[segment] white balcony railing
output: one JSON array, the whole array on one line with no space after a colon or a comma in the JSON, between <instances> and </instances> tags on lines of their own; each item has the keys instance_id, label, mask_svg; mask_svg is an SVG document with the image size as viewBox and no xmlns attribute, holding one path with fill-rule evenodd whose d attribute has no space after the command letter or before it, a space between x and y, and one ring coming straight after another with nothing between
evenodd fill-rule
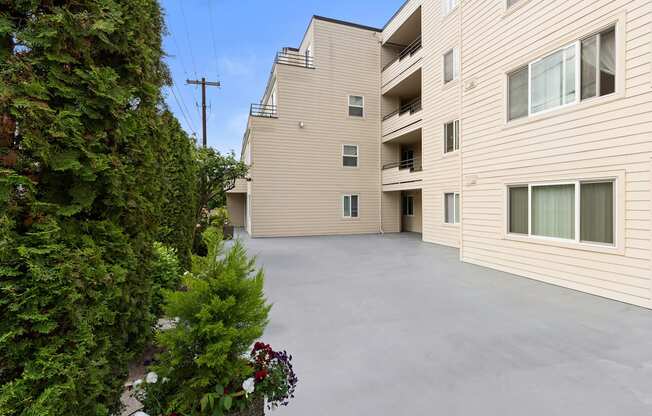
<instances>
[{"instance_id":1,"label":"white balcony railing","mask_svg":"<svg viewBox=\"0 0 652 416\"><path fill-rule=\"evenodd\" d=\"M382 71L382 83L383 87L395 80L396 78L405 73L414 66L415 71L418 67L417 62L419 62L423 56L421 42L421 36L414 43L410 45L401 52L399 54L396 58L387 64ZM411 73L414 71L410 71L407 73Z\"/></svg>"},{"instance_id":2,"label":"white balcony railing","mask_svg":"<svg viewBox=\"0 0 652 416\"><path fill-rule=\"evenodd\" d=\"M421 161L419 158L407 160L388 164L383 167L382 176L382 186L394 186L405 185L407 188L414 187L414 183L422 181L423 177L423 173L421 165Z\"/></svg>"}]
</instances>

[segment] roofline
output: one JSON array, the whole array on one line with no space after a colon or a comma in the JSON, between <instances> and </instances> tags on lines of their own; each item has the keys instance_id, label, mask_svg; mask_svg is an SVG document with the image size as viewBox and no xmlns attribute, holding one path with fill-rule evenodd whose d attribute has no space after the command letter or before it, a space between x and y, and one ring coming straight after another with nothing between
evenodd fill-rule
<instances>
[{"instance_id":1,"label":"roofline","mask_svg":"<svg viewBox=\"0 0 652 416\"><path fill-rule=\"evenodd\" d=\"M313 19L348 26L360 29L372 31L377 32L382 32L383 29L377 28L356 23L330 18L317 15L313 15Z\"/></svg>"},{"instance_id":2,"label":"roofline","mask_svg":"<svg viewBox=\"0 0 652 416\"><path fill-rule=\"evenodd\" d=\"M400 7L392 16L383 27L382 30L384 31L389 25L398 15L407 5L411 0L405 0L403 4Z\"/></svg>"}]
</instances>

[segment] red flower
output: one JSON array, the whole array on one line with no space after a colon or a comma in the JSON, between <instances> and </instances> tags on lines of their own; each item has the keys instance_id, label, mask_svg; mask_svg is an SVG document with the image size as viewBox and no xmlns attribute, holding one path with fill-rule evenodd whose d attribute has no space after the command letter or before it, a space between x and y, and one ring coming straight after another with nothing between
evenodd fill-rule
<instances>
[{"instance_id":1,"label":"red flower","mask_svg":"<svg viewBox=\"0 0 652 416\"><path fill-rule=\"evenodd\" d=\"M267 370L263 370L265 369L258 371L255 373L255 377L256 381L260 381L264 380L267 376L268 374Z\"/></svg>"}]
</instances>

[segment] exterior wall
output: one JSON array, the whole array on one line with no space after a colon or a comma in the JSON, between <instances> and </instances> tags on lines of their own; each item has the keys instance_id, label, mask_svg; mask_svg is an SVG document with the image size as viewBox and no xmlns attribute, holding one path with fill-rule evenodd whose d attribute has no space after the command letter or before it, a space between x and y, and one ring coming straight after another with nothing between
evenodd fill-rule
<instances>
[{"instance_id":1,"label":"exterior wall","mask_svg":"<svg viewBox=\"0 0 652 416\"><path fill-rule=\"evenodd\" d=\"M252 179L253 237L372 233L380 232L380 192L381 162L379 141L380 133L380 54L379 33L313 18L307 37L312 39L315 69L276 64L276 83L278 90L278 119L250 119L251 140L253 147ZM342 198L344 194L359 194L359 219L344 219L342 212ZM359 145L359 168L346 168L342 166L342 147L345 143ZM361 119L348 117L348 95L360 95L365 97L365 117Z\"/></svg>"},{"instance_id":2,"label":"exterior wall","mask_svg":"<svg viewBox=\"0 0 652 416\"><path fill-rule=\"evenodd\" d=\"M246 193L227 193L226 200L226 204L231 224L237 227L245 227Z\"/></svg>"},{"instance_id":3,"label":"exterior wall","mask_svg":"<svg viewBox=\"0 0 652 416\"><path fill-rule=\"evenodd\" d=\"M651 3L647 0L629 0L527 1L506 12L502 2L470 1L463 2L464 41L462 51L462 78L477 85L464 93L462 149L465 185L462 192L463 227L462 260L558 285L651 308L651 212L652 108L650 32ZM506 235L506 185L515 181L540 181L607 177L617 177L616 188L618 211L616 229L621 238L614 249L570 243L558 243L529 239L516 240ZM617 21L617 93L526 119L506 123L506 73L565 45L605 28Z\"/></svg>"},{"instance_id":4,"label":"exterior wall","mask_svg":"<svg viewBox=\"0 0 652 416\"><path fill-rule=\"evenodd\" d=\"M441 1L423 2L422 9L423 28L422 39L424 51L424 59L422 72L423 132L422 138L423 166L423 241L456 247L460 246L460 225L444 224L444 213L443 194L451 192L460 192L461 165L459 152L444 154L444 123L460 118L461 110L461 80L443 84L443 56L450 48L461 46L460 35L461 14L459 7L444 18L441 13ZM461 142L465 141L461 134Z\"/></svg>"},{"instance_id":5,"label":"exterior wall","mask_svg":"<svg viewBox=\"0 0 652 416\"><path fill-rule=\"evenodd\" d=\"M401 232L401 191L396 191L394 192L382 192L381 199L382 197L382 231L385 233L397 233Z\"/></svg>"},{"instance_id":6,"label":"exterior wall","mask_svg":"<svg viewBox=\"0 0 652 416\"><path fill-rule=\"evenodd\" d=\"M422 232L422 197L420 191L406 191L405 194L409 195L414 197L414 216L402 216L402 231L420 233Z\"/></svg>"}]
</instances>

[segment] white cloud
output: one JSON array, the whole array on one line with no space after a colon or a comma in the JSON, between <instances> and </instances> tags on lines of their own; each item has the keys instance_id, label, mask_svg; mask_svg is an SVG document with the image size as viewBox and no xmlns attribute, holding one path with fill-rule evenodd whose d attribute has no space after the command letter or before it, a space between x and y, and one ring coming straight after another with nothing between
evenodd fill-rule
<instances>
[{"instance_id":1,"label":"white cloud","mask_svg":"<svg viewBox=\"0 0 652 416\"><path fill-rule=\"evenodd\" d=\"M220 73L232 77L246 77L253 76L255 73L257 60L254 54L250 54L249 56L243 57L222 57L218 59L218 65Z\"/></svg>"}]
</instances>

